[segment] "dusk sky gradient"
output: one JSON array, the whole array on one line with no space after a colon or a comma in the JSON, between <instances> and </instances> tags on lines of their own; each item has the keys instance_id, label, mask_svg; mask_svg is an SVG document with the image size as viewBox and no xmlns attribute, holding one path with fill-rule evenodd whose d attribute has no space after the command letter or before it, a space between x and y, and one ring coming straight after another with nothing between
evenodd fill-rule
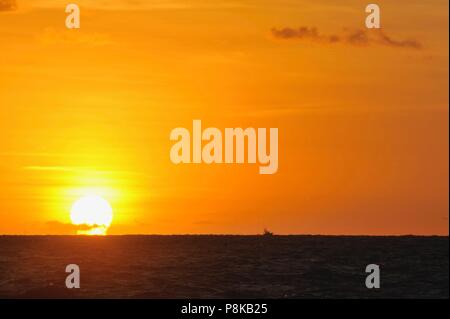
<instances>
[{"instance_id":1,"label":"dusk sky gradient","mask_svg":"<svg viewBox=\"0 0 450 319\"><path fill-rule=\"evenodd\" d=\"M364 29L366 1L295 0L245 0L73 1L81 7L81 30L68 30L65 26L65 1L47 0L0 0L0 234L70 234L77 230L70 222L69 211L74 201L92 191L109 200L115 217L108 234L260 233L265 226L279 234L431 234L448 235L449 184L448 1L377 1L381 8L381 31ZM275 175L258 175L258 165L193 164L175 165L170 160L170 131L178 126L191 129L193 119L200 119L205 127L277 127L279 131L279 169ZM340 41L328 41L334 35Z\"/></svg>"}]
</instances>

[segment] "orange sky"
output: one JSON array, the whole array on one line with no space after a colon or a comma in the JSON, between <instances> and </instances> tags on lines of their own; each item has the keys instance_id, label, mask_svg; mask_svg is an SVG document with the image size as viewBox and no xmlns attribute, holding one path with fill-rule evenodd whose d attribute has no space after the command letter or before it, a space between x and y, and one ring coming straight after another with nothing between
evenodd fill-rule
<instances>
[{"instance_id":1,"label":"orange sky","mask_svg":"<svg viewBox=\"0 0 450 319\"><path fill-rule=\"evenodd\" d=\"M11 0L0 0L0 234L73 234L69 213L72 203L86 193L95 192L111 202L115 215L109 234L136 233L260 233L265 226L277 233L364 234L448 234L449 130L448 115L448 2L444 0L416 1L380 1L382 32L364 29L366 1L296 0L242 0L74 1L81 6L81 30L65 29L65 2L53 0L16 0L16 10L11 10ZM175 165L170 160L170 131L177 126L191 128L193 119L201 119L204 127L279 127L279 171L273 175L259 175L256 165ZM320 36L281 38L272 29L316 27ZM335 43L323 40L333 35L342 40Z\"/></svg>"}]
</instances>

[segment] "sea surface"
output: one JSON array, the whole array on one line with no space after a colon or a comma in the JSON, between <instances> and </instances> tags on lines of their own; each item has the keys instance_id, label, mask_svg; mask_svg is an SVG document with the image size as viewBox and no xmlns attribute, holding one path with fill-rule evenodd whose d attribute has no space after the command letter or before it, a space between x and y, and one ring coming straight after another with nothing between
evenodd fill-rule
<instances>
[{"instance_id":1,"label":"sea surface","mask_svg":"<svg viewBox=\"0 0 450 319\"><path fill-rule=\"evenodd\" d=\"M331 236L121 236L0 236L0 298L449 298L449 237L359 237ZM365 283L367 264L378 264L381 270L381 289L367 289ZM65 285L66 274L65 269L67 264L77 264L80 268L81 289L67 289Z\"/></svg>"}]
</instances>

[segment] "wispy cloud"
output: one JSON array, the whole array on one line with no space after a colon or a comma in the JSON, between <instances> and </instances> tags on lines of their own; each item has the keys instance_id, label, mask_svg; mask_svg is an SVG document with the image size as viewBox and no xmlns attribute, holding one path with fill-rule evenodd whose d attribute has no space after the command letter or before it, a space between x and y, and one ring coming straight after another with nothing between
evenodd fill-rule
<instances>
[{"instance_id":1,"label":"wispy cloud","mask_svg":"<svg viewBox=\"0 0 450 319\"><path fill-rule=\"evenodd\" d=\"M59 172L80 173L78 174L86 173L98 175L139 175L137 172L124 170L102 170L94 168L88 167L64 166L45 166L35 165L33 166L27 166L23 167L24 170L31 171L54 172Z\"/></svg>"},{"instance_id":2,"label":"wispy cloud","mask_svg":"<svg viewBox=\"0 0 450 319\"><path fill-rule=\"evenodd\" d=\"M81 169L72 167L56 166L28 166L24 167L25 170L40 171L61 171L68 172L81 171L79 170Z\"/></svg>"},{"instance_id":3,"label":"wispy cloud","mask_svg":"<svg viewBox=\"0 0 450 319\"><path fill-rule=\"evenodd\" d=\"M47 221L46 225L51 233L64 234L77 234L78 231L88 231L102 226L97 225L90 225L84 224L76 225L69 223L64 223L57 221Z\"/></svg>"},{"instance_id":4,"label":"wispy cloud","mask_svg":"<svg viewBox=\"0 0 450 319\"><path fill-rule=\"evenodd\" d=\"M214 1L206 0L129 0L77 0L76 2L80 7L84 8L104 10L119 10L123 11L134 10L184 10L200 8L214 8L223 9L232 8L249 7L250 5L242 1L218 0ZM60 0L32 0L32 6L36 8L58 8L62 5Z\"/></svg>"},{"instance_id":5,"label":"wispy cloud","mask_svg":"<svg viewBox=\"0 0 450 319\"><path fill-rule=\"evenodd\" d=\"M292 28L288 27L282 28L272 28L271 33L276 39L306 41L328 44L340 43L357 46L380 45L400 48L421 49L422 45L419 41L412 39L397 40L389 36L380 29L373 29L369 30L359 29L354 30L344 29L342 32L334 34L321 34L316 27L303 26L298 28Z\"/></svg>"},{"instance_id":6,"label":"wispy cloud","mask_svg":"<svg viewBox=\"0 0 450 319\"><path fill-rule=\"evenodd\" d=\"M422 44L416 40L412 39L400 40L395 40L385 34L381 32L380 33L380 39L381 43L388 46L399 47L404 47L418 49L422 48Z\"/></svg>"},{"instance_id":7,"label":"wispy cloud","mask_svg":"<svg viewBox=\"0 0 450 319\"><path fill-rule=\"evenodd\" d=\"M17 8L17 4L15 0L0 0L0 12L11 11L15 11Z\"/></svg>"},{"instance_id":8,"label":"wispy cloud","mask_svg":"<svg viewBox=\"0 0 450 319\"><path fill-rule=\"evenodd\" d=\"M56 158L74 158L74 157L78 158L82 158L97 159L102 157L101 155L95 154L82 153L74 154L70 154L70 155L62 153L53 153L47 152L49 153L41 152L30 152L4 151L5 152L0 152L0 157L25 157L25 158L29 157Z\"/></svg>"},{"instance_id":9,"label":"wispy cloud","mask_svg":"<svg viewBox=\"0 0 450 319\"><path fill-rule=\"evenodd\" d=\"M84 32L67 32L67 30L58 30L51 28L46 28L42 33L38 35L37 40L41 43L47 45L73 45L98 46L104 46L114 44L114 42L108 34L101 33L95 32L88 33Z\"/></svg>"},{"instance_id":10,"label":"wispy cloud","mask_svg":"<svg viewBox=\"0 0 450 319\"><path fill-rule=\"evenodd\" d=\"M320 35L316 27L307 27L303 26L298 28L291 28L287 27L279 29L273 27L271 31L274 37L280 39L291 39L306 40L331 43L340 41L340 38L336 35Z\"/></svg>"}]
</instances>

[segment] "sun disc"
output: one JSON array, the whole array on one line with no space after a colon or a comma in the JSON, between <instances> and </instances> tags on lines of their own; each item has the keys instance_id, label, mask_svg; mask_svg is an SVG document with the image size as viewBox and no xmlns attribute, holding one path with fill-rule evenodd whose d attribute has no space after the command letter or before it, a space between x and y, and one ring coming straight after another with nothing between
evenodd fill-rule
<instances>
[{"instance_id":1,"label":"sun disc","mask_svg":"<svg viewBox=\"0 0 450 319\"><path fill-rule=\"evenodd\" d=\"M70 216L72 223L76 225L101 226L105 228L109 227L112 221L113 215L113 211L111 205L103 198L99 196L95 195L90 195L79 198L73 205L71 209Z\"/></svg>"}]
</instances>

